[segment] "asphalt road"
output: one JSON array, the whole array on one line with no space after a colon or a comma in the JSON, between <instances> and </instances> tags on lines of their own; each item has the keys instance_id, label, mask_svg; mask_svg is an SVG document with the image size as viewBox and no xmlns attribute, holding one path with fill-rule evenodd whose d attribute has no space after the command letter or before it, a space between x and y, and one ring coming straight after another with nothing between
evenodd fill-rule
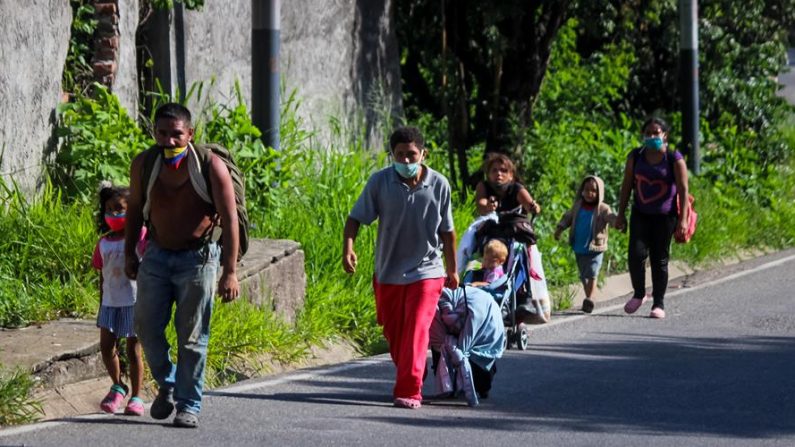
<instances>
[{"instance_id":1,"label":"asphalt road","mask_svg":"<svg viewBox=\"0 0 795 447\"><path fill-rule=\"evenodd\" d=\"M557 315L554 324L535 327L531 334L531 351L508 351L500 363L491 396L478 408L468 408L463 401L431 401L416 411L392 408L390 394L394 371L386 356L376 357L322 369L305 370L261 381L251 381L208 393L199 430L178 429L146 417L104 416L84 417L0 431L0 445L83 446L115 445L122 446L198 445L225 446L270 445L281 446L369 445L387 446L435 445L637 446L795 446L795 323L793 289L795 282L795 249L720 270L696 274L682 289L672 289L667 300L667 320L648 319L649 303L633 316L623 315L621 299L601 306L594 315Z\"/></svg>"}]
</instances>

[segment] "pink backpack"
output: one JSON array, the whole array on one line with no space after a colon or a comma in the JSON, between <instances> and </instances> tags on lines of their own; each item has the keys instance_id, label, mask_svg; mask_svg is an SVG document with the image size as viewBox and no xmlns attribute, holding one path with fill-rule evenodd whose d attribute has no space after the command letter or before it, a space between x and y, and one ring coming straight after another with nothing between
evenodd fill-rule
<instances>
[{"instance_id":1,"label":"pink backpack","mask_svg":"<svg viewBox=\"0 0 795 447\"><path fill-rule=\"evenodd\" d=\"M694 209L693 205L695 198L690 194L688 194L688 199L687 204L689 212L689 220L687 229L683 238L678 237L675 233L675 241L678 243L687 243L692 237L695 232L698 218L698 215ZM681 217L681 211L679 203L681 203L677 199L677 214Z\"/></svg>"}]
</instances>

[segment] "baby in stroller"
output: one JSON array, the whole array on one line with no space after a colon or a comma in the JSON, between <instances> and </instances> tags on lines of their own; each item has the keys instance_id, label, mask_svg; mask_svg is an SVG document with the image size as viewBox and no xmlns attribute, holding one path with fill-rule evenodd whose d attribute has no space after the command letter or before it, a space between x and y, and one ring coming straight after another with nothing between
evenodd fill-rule
<instances>
[{"instance_id":1,"label":"baby in stroller","mask_svg":"<svg viewBox=\"0 0 795 447\"><path fill-rule=\"evenodd\" d=\"M470 406L478 405L479 399L488 397L493 378L496 373L496 359L501 358L504 348L504 333L499 305L490 294L481 289L469 286L452 289L444 288L438 303L436 315L430 327L430 343L433 359L433 368L437 391L441 397L464 396Z\"/></svg>"},{"instance_id":2,"label":"baby in stroller","mask_svg":"<svg viewBox=\"0 0 795 447\"><path fill-rule=\"evenodd\" d=\"M490 284L505 275L503 266L507 260L508 254L508 248L500 239L491 239L485 246L483 250L483 257L480 270L473 271L471 279L472 281L470 285L474 287L482 287Z\"/></svg>"},{"instance_id":3,"label":"baby in stroller","mask_svg":"<svg viewBox=\"0 0 795 447\"><path fill-rule=\"evenodd\" d=\"M480 288L490 294L500 307L507 334L506 347L515 345L522 350L527 348L528 334L525 323L538 324L550 321L550 303L539 252L535 245L527 245L515 239L495 238L481 231L488 216L475 221L463 235L458 250L459 265L466 265L465 272L462 276L464 284ZM508 258L501 256L502 248L506 249ZM480 262L480 252L484 253Z\"/></svg>"}]
</instances>

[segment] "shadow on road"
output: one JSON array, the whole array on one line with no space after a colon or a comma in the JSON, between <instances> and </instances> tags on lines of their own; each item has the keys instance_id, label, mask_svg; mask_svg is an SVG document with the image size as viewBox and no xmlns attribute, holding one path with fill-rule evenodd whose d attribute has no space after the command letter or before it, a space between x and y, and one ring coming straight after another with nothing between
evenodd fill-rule
<instances>
[{"instance_id":1,"label":"shadow on road","mask_svg":"<svg viewBox=\"0 0 795 447\"><path fill-rule=\"evenodd\" d=\"M403 417L376 417L364 419L411 425L458 427L540 431L565 429L575 431L676 435L688 434L756 438L795 435L795 382L791 377L795 367L795 340L791 337L703 338L648 336L642 341L540 346L526 352L509 351L501 361L488 407L481 406L470 418L459 413L455 419L436 412L427 412L422 419ZM495 413L490 417L484 417L484 411Z\"/></svg>"},{"instance_id":2,"label":"shadow on road","mask_svg":"<svg viewBox=\"0 0 795 447\"><path fill-rule=\"evenodd\" d=\"M384 394L346 393L317 392L311 393L282 393L266 394L223 392L212 392L211 396L247 399L253 399L318 404L324 404L354 406L371 406L382 407L391 405L391 401L387 401Z\"/></svg>"},{"instance_id":3,"label":"shadow on road","mask_svg":"<svg viewBox=\"0 0 795 447\"><path fill-rule=\"evenodd\" d=\"M147 419L142 419L138 416L128 416L116 415L112 418L69 418L55 419L50 422L65 422L77 424L84 424L91 425L95 424L110 425L126 425L149 426L157 426L172 427L172 424L170 420L166 422Z\"/></svg>"},{"instance_id":4,"label":"shadow on road","mask_svg":"<svg viewBox=\"0 0 795 447\"><path fill-rule=\"evenodd\" d=\"M219 397L341 406L346 409L339 417L415 427L440 427L470 429L486 428L510 431L552 431L559 430L635 434L717 436L748 438L770 438L795 435L795 381L790 377L795 369L795 339L791 337L733 337L702 338L682 336L660 336L614 333L601 333L615 341L536 345L529 351L508 351L498 364L499 369L490 398L472 410L461 401L429 400L421 411L388 410L394 370L390 363L326 374L293 382L287 390L262 389L255 392L212 391L206 394ZM429 379L424 391L428 396L433 392ZM356 406L384 409L355 411Z\"/></svg>"}]
</instances>

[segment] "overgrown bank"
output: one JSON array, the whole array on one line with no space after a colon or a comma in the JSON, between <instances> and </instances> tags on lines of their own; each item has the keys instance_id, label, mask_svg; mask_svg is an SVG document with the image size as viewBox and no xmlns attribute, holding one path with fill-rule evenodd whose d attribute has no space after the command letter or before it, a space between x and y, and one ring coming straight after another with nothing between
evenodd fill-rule
<instances>
[{"instance_id":1,"label":"overgrown bank","mask_svg":"<svg viewBox=\"0 0 795 447\"><path fill-rule=\"evenodd\" d=\"M385 156L351 147L343 134L329 148L318 148L288 108L283 133L294 142L276 155L259 144L244 107L230 108L212 106L209 120L200 124L202 138L215 139L234 148L246 170L254 225L253 235L298 240L306 253L307 303L295 327L288 327L270 315L243 302L216 306L209 356L208 385L213 386L233 380L235 367L259 368L263 365L251 364L256 354L267 353L279 361L290 362L306 354L309 346L334 336L349 337L370 353L384 349L376 322L370 284L375 228L364 229L357 243L361 269L352 277L344 274L340 265L340 237L345 218L369 174L387 163ZM50 185L34 200L27 200L10 187L1 192L0 228L9 236L3 241L0 320L7 327L64 316L92 317L96 309L97 278L88 260L97 237L93 218L93 187L98 179L118 173L114 180L124 182L128 157L119 155L127 150L132 155L149 143L146 137L139 138L140 146L117 146L101 144L80 154L79 166L67 176L75 181L61 189ZM701 218L698 232L691 244L674 246L674 258L701 265L744 248L792 246L795 239L795 204L795 169L791 161L774 167L766 179L757 178L752 189L744 176L733 176L731 183L698 177L691 180ZM572 184L584 170L599 172L612 187L614 201L623 157L636 142L632 122L624 129L600 129L587 122L570 122L564 133L558 128L536 128L538 167L528 184L545 208L537 223L548 278L553 288L576 281L576 269L568 249L550 238L556 218L572 200ZM70 119L73 133L64 140L73 147L96 141L131 141L98 132L119 126L118 135L144 134L121 113L108 115L108 121L73 132L78 124L98 119L94 110L113 111L118 106L111 94L96 100L82 98L83 104L64 111L64 122ZM609 270L618 271L624 267L626 236L615 233L608 257ZM457 200L454 211L459 232L472 220L474 209L471 202ZM431 142L431 165L444 171L443 153L434 152L435 142ZM603 150L584 153L580 143L583 134ZM767 199L756 207L750 194ZM565 306L566 293L556 294ZM729 168L742 173L742 164Z\"/></svg>"},{"instance_id":2,"label":"overgrown bank","mask_svg":"<svg viewBox=\"0 0 795 447\"><path fill-rule=\"evenodd\" d=\"M339 131L321 144L296 116L297 100L293 95L284 105L281 133L283 150L279 153L263 147L238 92L238 104L223 106L201 97L201 87L189 93L199 99L197 140L220 142L232 149L246 174L253 236L292 239L301 243L306 255L307 303L294 328L243 302L216 306L209 354L208 387L235 380L236 368L260 369L255 359L262 353L285 363L306 356L309 346L337 336L353 339L369 354L385 348L375 320L371 287L374 228L363 229L357 242L360 270L353 276L344 275L340 263L340 241L345 218L370 173L389 162L380 148L370 151L354 136ZM0 243L4 256L0 261L0 326L12 327L65 316L92 317L97 307L97 274L90 269L89 257L97 238L93 218L95 187L102 178L125 184L130 159L151 143L146 124L134 121L111 94L97 86L91 97L78 95L59 110L62 147L49 173L51 180L35 199L27 199L7 184L0 192L0 228L6 236ZM614 45L586 58L575 53L576 22L571 22L560 32L530 127L515 129L525 143L513 153L522 166L525 182L544 209L537 223L546 270L560 307L568 304L564 285L576 282L576 268L570 249L550 238L556 220L572 201L575 186L586 173L597 173L607 181L607 201L615 205L624 157L638 143L641 112L614 108L638 81L631 76L636 57L628 46ZM795 140L790 109L771 100L772 86L761 81L753 84L740 109L702 122L703 174L690 180L700 218L698 233L689 245L675 245L673 257L699 267L746 248L795 246L795 162L792 158ZM449 174L445 122L419 110L410 113L410 123L420 125L429 137L430 166ZM0 381L0 412L4 415L23 407L30 384L18 375ZM625 269L626 235L613 233L606 260L607 274ZM455 225L462 232L474 215L473 203L456 196ZM474 146L470 152L471 171L476 171L483 147ZM763 118L764 132L754 129L748 116L758 112ZM678 116L671 112L674 136L680 135Z\"/></svg>"}]
</instances>

